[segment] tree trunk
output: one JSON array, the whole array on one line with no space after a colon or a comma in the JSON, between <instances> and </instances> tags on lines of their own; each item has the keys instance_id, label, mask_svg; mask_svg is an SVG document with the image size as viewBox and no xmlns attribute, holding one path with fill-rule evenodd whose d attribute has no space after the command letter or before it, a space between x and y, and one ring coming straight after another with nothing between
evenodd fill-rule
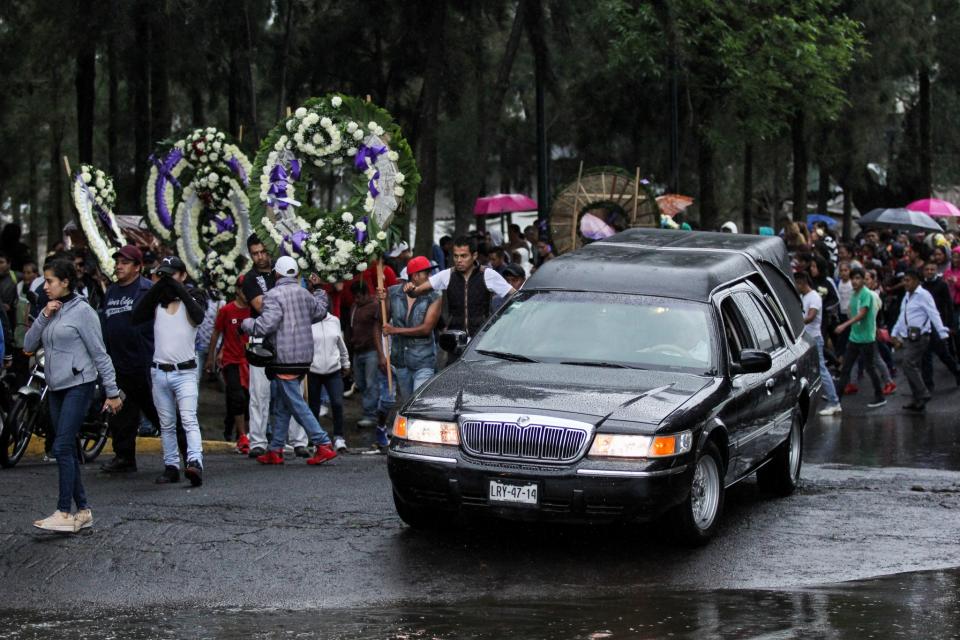
<instances>
[{"instance_id":1,"label":"tree trunk","mask_svg":"<svg viewBox=\"0 0 960 640\"><path fill-rule=\"evenodd\" d=\"M753 233L753 201L754 179L753 160L754 148L752 143L747 142L744 147L744 156L742 205L743 214L742 225L742 233Z\"/></svg>"},{"instance_id":2,"label":"tree trunk","mask_svg":"<svg viewBox=\"0 0 960 640\"><path fill-rule=\"evenodd\" d=\"M513 24L497 72L495 80L489 91L484 91L482 86L478 86L477 142L477 190L473 197L484 196L488 164L488 158L493 142L498 137L494 133L500 121L505 95L509 86L510 77L522 37L527 3L538 0L521 0L516 4ZM472 203L459 214L467 224L462 224L461 217L458 217L456 226L458 234L466 230L473 218Z\"/></svg>"},{"instance_id":3,"label":"tree trunk","mask_svg":"<svg viewBox=\"0 0 960 640\"><path fill-rule=\"evenodd\" d=\"M96 47L97 36L93 32L93 0L79 0L78 5L79 15L82 22L81 30L83 34L78 41L75 82L76 92L78 157L81 163L93 163L93 142L95 103Z\"/></svg>"},{"instance_id":4,"label":"tree trunk","mask_svg":"<svg viewBox=\"0 0 960 640\"><path fill-rule=\"evenodd\" d=\"M47 220L47 248L51 247L62 238L62 229L64 225L63 204L63 175L62 152L63 130L62 124L50 124L50 157L48 194L49 202Z\"/></svg>"},{"instance_id":5,"label":"tree trunk","mask_svg":"<svg viewBox=\"0 0 960 640\"><path fill-rule=\"evenodd\" d=\"M919 139L920 185L918 185L920 193L923 198L930 198L932 194L932 157L931 134L931 106L930 83L930 72L928 67L922 66L919 73Z\"/></svg>"},{"instance_id":6,"label":"tree trunk","mask_svg":"<svg viewBox=\"0 0 960 640\"><path fill-rule=\"evenodd\" d=\"M166 59L169 39L167 35L168 23L167 0L154 0L150 26L150 44L149 48L151 119L151 144L155 143L169 135L171 128L171 116L169 100L169 85Z\"/></svg>"},{"instance_id":7,"label":"tree trunk","mask_svg":"<svg viewBox=\"0 0 960 640\"><path fill-rule=\"evenodd\" d=\"M703 118L697 127L698 151L699 192L700 218L700 228L709 231L715 230L717 226L718 214L715 191L715 174L714 161L715 151L713 142L710 137L710 118Z\"/></svg>"},{"instance_id":8,"label":"tree trunk","mask_svg":"<svg viewBox=\"0 0 960 640\"><path fill-rule=\"evenodd\" d=\"M423 83L423 109L420 114L418 159L422 180L418 190L415 255L429 256L434 239L435 202L437 183L437 135L440 98L443 88L443 72L445 52L444 32L446 19L447 5L446 0L437 0L432 6L428 35L427 63Z\"/></svg>"},{"instance_id":9,"label":"tree trunk","mask_svg":"<svg viewBox=\"0 0 960 640\"><path fill-rule=\"evenodd\" d=\"M287 100L287 82L288 60L291 36L291 30L293 7L293 0L286 0L286 13L279 65L279 80L278 97L276 119L279 120L284 117Z\"/></svg>"},{"instance_id":10,"label":"tree trunk","mask_svg":"<svg viewBox=\"0 0 960 640\"><path fill-rule=\"evenodd\" d=\"M115 30L111 28L107 43L108 91L108 113L107 132L108 172L117 184L120 180L118 149L119 129L119 75L117 55ZM115 0L111 4L111 15L117 15L118 11Z\"/></svg>"},{"instance_id":11,"label":"tree trunk","mask_svg":"<svg viewBox=\"0 0 960 640\"><path fill-rule=\"evenodd\" d=\"M129 189L126 205L134 210L140 210L144 201L141 197L145 186L148 167L147 160L151 152L152 135L151 130L149 82L150 72L149 43L150 38L149 17L150 6L148 0L141 0L133 6L133 16L135 40L131 57L131 70L128 76L128 91L133 92L134 156L133 162L134 172L134 182Z\"/></svg>"},{"instance_id":12,"label":"tree trunk","mask_svg":"<svg viewBox=\"0 0 960 640\"><path fill-rule=\"evenodd\" d=\"M818 165L818 183L817 206L817 213L827 215L828 204L830 197L830 174L824 162L822 160Z\"/></svg>"},{"instance_id":13,"label":"tree trunk","mask_svg":"<svg viewBox=\"0 0 960 640\"><path fill-rule=\"evenodd\" d=\"M29 231L27 241L32 256L36 258L40 255L39 250L39 235L40 214L38 204L38 193L39 189L38 180L38 159L35 147L31 147L29 154L28 194L29 214L28 222L29 224Z\"/></svg>"},{"instance_id":14,"label":"tree trunk","mask_svg":"<svg viewBox=\"0 0 960 640\"><path fill-rule=\"evenodd\" d=\"M852 210L853 204L851 191L849 183L843 184L843 208L842 237L843 241L848 242L852 239Z\"/></svg>"},{"instance_id":15,"label":"tree trunk","mask_svg":"<svg viewBox=\"0 0 960 640\"><path fill-rule=\"evenodd\" d=\"M795 113L791 123L791 128L793 151L793 221L802 222L806 219L807 209L807 181L808 171L806 141L806 119L805 112L801 107Z\"/></svg>"},{"instance_id":16,"label":"tree trunk","mask_svg":"<svg viewBox=\"0 0 960 640\"><path fill-rule=\"evenodd\" d=\"M227 99L228 105L228 125L230 133L236 137L239 133L239 128L242 124L239 113L239 94L238 81L239 66L235 54L232 50L229 56L228 91Z\"/></svg>"},{"instance_id":17,"label":"tree trunk","mask_svg":"<svg viewBox=\"0 0 960 640\"><path fill-rule=\"evenodd\" d=\"M194 85L190 87L189 92L191 107L191 115L192 123L195 128L199 128L205 126L204 105L203 94L199 86Z\"/></svg>"},{"instance_id":18,"label":"tree trunk","mask_svg":"<svg viewBox=\"0 0 960 640\"><path fill-rule=\"evenodd\" d=\"M255 67L256 53L254 46L252 26L250 20L248 3L244 1L243 9L246 31L246 42L247 70L249 87L250 129L255 141L260 139L257 121L257 111L256 71Z\"/></svg>"}]
</instances>

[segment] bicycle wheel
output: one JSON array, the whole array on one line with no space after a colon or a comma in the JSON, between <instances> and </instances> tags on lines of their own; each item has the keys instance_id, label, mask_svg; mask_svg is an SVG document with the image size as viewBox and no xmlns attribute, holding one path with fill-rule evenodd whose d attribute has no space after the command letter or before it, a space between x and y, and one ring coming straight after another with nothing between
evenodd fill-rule
<instances>
[{"instance_id":1,"label":"bicycle wheel","mask_svg":"<svg viewBox=\"0 0 960 640\"><path fill-rule=\"evenodd\" d=\"M39 414L39 403L36 398L25 396L18 396L13 405L9 414L6 426L0 436L0 467L7 468L13 467L20 461L28 446L33 434Z\"/></svg>"}]
</instances>

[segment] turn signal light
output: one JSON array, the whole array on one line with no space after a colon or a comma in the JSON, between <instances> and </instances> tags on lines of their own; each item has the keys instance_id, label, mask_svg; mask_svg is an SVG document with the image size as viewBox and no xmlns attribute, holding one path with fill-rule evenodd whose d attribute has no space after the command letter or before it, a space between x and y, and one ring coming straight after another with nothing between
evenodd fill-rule
<instances>
[{"instance_id":1,"label":"turn signal light","mask_svg":"<svg viewBox=\"0 0 960 640\"><path fill-rule=\"evenodd\" d=\"M654 439L650 448L650 456L654 457L675 455L676 451L676 436L657 436Z\"/></svg>"},{"instance_id":2,"label":"turn signal light","mask_svg":"<svg viewBox=\"0 0 960 640\"><path fill-rule=\"evenodd\" d=\"M405 417L398 415L395 419L392 434L394 437L406 439L407 437L407 420Z\"/></svg>"}]
</instances>

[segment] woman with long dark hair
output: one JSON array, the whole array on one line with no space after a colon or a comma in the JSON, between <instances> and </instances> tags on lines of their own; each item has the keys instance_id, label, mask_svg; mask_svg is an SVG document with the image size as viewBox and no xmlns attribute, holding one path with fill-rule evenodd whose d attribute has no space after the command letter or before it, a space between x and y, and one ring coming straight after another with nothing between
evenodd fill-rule
<instances>
[{"instance_id":1,"label":"woman with long dark hair","mask_svg":"<svg viewBox=\"0 0 960 640\"><path fill-rule=\"evenodd\" d=\"M24 338L24 351L34 352L42 346L45 352L45 373L48 392L50 420L56 434L52 452L57 461L59 472L59 496L56 511L50 516L33 523L40 529L63 532L75 532L92 525L93 519L81 480L77 444L77 435L92 400L96 381L100 377L108 396L103 409L116 413L122 405L112 363L106 352L97 313L84 299L76 294L77 272L72 260L56 259L44 265L44 290L49 300ZM77 508L76 514L70 514L73 502Z\"/></svg>"}]
</instances>

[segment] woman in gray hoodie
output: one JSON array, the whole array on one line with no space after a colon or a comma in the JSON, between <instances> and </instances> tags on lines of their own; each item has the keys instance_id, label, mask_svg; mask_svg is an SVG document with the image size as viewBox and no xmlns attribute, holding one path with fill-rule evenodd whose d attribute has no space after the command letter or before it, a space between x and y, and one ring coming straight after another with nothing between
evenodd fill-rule
<instances>
[{"instance_id":1,"label":"woman in gray hoodie","mask_svg":"<svg viewBox=\"0 0 960 640\"><path fill-rule=\"evenodd\" d=\"M34 526L50 531L75 532L92 525L93 520L81 480L77 446L77 435L93 397L94 388L99 374L107 394L104 409L116 413L122 404L113 366L104 346L98 315L86 300L75 293L76 273L72 261L56 259L44 266L44 290L50 300L24 337L24 350L29 353L43 346L45 354L45 371L49 402L49 412L55 435L52 453L56 458L59 471L59 495L57 509L50 517L34 522ZM77 514L71 514L72 502L76 502Z\"/></svg>"}]
</instances>

